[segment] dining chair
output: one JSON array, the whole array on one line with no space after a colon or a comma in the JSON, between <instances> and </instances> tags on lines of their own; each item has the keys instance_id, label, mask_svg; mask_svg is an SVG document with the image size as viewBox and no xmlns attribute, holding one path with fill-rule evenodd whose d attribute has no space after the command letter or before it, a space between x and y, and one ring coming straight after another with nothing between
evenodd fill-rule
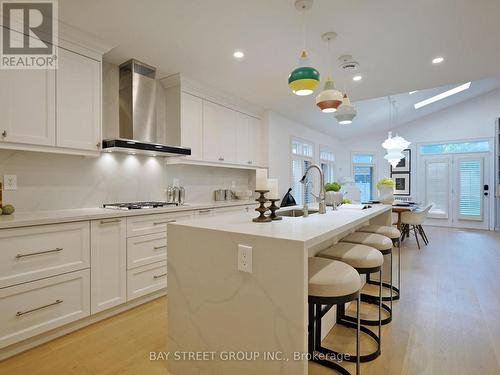
<instances>
[{"instance_id":1,"label":"dining chair","mask_svg":"<svg viewBox=\"0 0 500 375\"><path fill-rule=\"evenodd\" d=\"M417 245L420 250L419 234L422 239L425 245L428 245L429 241L427 236L422 225L427 217L432 205L427 205L425 208L412 211L404 212L401 215L402 231L402 241L405 237L409 237L411 229L413 229L417 244Z\"/></svg>"}]
</instances>

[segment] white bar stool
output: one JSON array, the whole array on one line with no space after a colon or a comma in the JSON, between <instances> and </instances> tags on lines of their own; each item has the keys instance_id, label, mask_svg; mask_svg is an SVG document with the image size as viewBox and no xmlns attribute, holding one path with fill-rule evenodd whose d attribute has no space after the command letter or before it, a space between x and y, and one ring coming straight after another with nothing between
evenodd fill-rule
<instances>
[{"instance_id":1,"label":"white bar stool","mask_svg":"<svg viewBox=\"0 0 500 375\"><path fill-rule=\"evenodd\" d=\"M388 287L392 290L393 280L393 271L392 250L393 244L390 238L379 234L360 232L354 232L341 239L341 242L347 242L365 245L376 249L380 251L382 255L390 255L390 271ZM382 309L388 313L388 317L382 319L381 324L384 325L390 323L392 320L392 314L393 300L390 296L389 299L390 305L382 304ZM379 304L378 296L375 296L366 294L362 297L364 302L375 304ZM370 277L367 274L367 279ZM383 301L384 297L382 297Z\"/></svg>"},{"instance_id":2,"label":"white bar stool","mask_svg":"<svg viewBox=\"0 0 500 375\"><path fill-rule=\"evenodd\" d=\"M383 256L379 250L371 247L359 244L343 242L339 242L323 251L316 256L344 262L355 268L358 273L369 275L370 273L379 272L380 281L379 286L379 295L378 320L364 319L359 320L362 326L360 328L362 332L368 335L374 340L377 345L377 349L369 354L360 355L360 362L366 362L376 359L381 353L381 324L382 294L382 274ZM344 306L337 307L337 323L350 328L356 328L355 324L356 318L352 316L346 315ZM375 332L364 326L374 326L378 325L378 336ZM364 294L360 293L361 301L364 301Z\"/></svg>"},{"instance_id":3,"label":"white bar stool","mask_svg":"<svg viewBox=\"0 0 500 375\"><path fill-rule=\"evenodd\" d=\"M391 296L387 297L383 297L383 301L389 301L392 296L393 300L400 300L401 280L401 255L402 239L401 232L396 228L391 226L373 225L368 225L356 230L360 232L374 233L383 235L391 239L394 245L398 244L397 245L398 249L398 286L396 287L393 285L391 288ZM377 282L370 280L369 275L367 275L367 283L374 285L378 284ZM383 283L384 288L389 288L389 285L387 283Z\"/></svg>"},{"instance_id":4,"label":"white bar stool","mask_svg":"<svg viewBox=\"0 0 500 375\"><path fill-rule=\"evenodd\" d=\"M351 375L350 372L334 360L329 358L338 359L341 354L321 346L321 321L323 316L335 305L339 306L356 299L357 307L356 352L356 374L359 374L360 368L360 345L359 341L360 325L360 318L359 311L360 299L361 279L357 271L352 267L345 263L318 257L312 257L308 259L308 309L309 313L308 336L308 350L311 361L333 369L343 375Z\"/></svg>"}]
</instances>

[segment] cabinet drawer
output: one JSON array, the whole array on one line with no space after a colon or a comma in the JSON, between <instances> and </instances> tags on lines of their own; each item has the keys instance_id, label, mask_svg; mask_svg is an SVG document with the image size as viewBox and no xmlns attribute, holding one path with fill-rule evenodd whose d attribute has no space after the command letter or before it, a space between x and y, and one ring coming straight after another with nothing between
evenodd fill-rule
<instances>
[{"instance_id":1,"label":"cabinet drawer","mask_svg":"<svg viewBox=\"0 0 500 375\"><path fill-rule=\"evenodd\" d=\"M169 222L173 222L185 219L192 219L192 211L183 211L185 212L180 212L164 214L149 215L145 215L130 217L127 218L127 237L131 237L135 236L162 232L166 234L166 226Z\"/></svg>"},{"instance_id":2,"label":"cabinet drawer","mask_svg":"<svg viewBox=\"0 0 500 375\"><path fill-rule=\"evenodd\" d=\"M0 347L4 347L25 339L90 315L90 270L82 270L6 288L0 290Z\"/></svg>"},{"instance_id":3,"label":"cabinet drawer","mask_svg":"<svg viewBox=\"0 0 500 375\"><path fill-rule=\"evenodd\" d=\"M131 269L136 267L150 264L156 262L166 260L167 248L166 232L161 233L156 233L147 235L132 237L127 239L127 269Z\"/></svg>"},{"instance_id":4,"label":"cabinet drawer","mask_svg":"<svg viewBox=\"0 0 500 375\"><path fill-rule=\"evenodd\" d=\"M0 288L48 277L89 267L90 239L89 222L79 222L0 230Z\"/></svg>"},{"instance_id":5,"label":"cabinet drawer","mask_svg":"<svg viewBox=\"0 0 500 375\"><path fill-rule=\"evenodd\" d=\"M167 287L167 268L166 261L159 262L149 265L140 267L127 271L127 300L129 301L133 299L162 289Z\"/></svg>"}]
</instances>

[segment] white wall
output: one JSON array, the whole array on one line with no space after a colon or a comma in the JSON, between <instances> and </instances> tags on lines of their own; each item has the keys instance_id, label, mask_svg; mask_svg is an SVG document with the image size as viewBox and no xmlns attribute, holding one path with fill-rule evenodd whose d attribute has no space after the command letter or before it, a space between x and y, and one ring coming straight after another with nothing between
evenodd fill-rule
<instances>
[{"instance_id":1,"label":"white wall","mask_svg":"<svg viewBox=\"0 0 500 375\"><path fill-rule=\"evenodd\" d=\"M314 143L314 161L319 163L319 149L321 145L331 147L336 156L340 152L339 148L340 144L336 139L323 133L317 131L294 121L288 119L282 115L272 111L266 111L263 118L265 133L268 143L266 148L268 153L269 173L269 177L278 178L279 182L279 188L281 197L285 194L290 186L291 172L291 141L292 137L297 137ZM313 186L315 192L317 187Z\"/></svg>"}]
</instances>

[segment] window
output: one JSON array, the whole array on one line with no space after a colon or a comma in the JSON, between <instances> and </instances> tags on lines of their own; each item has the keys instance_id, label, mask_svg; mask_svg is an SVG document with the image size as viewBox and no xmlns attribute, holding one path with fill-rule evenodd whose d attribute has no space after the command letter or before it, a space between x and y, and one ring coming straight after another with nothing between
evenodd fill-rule
<instances>
[{"instance_id":1,"label":"window","mask_svg":"<svg viewBox=\"0 0 500 375\"><path fill-rule=\"evenodd\" d=\"M483 152L489 152L489 141L471 141L469 142L450 143L436 144L428 144L420 146L420 154L424 155L435 154L445 154L460 153Z\"/></svg>"},{"instance_id":2,"label":"window","mask_svg":"<svg viewBox=\"0 0 500 375\"><path fill-rule=\"evenodd\" d=\"M320 162L321 168L324 174L325 182L325 183L334 182L334 162L335 160L334 155L332 151L325 147L321 147L320 150Z\"/></svg>"},{"instance_id":3,"label":"window","mask_svg":"<svg viewBox=\"0 0 500 375\"><path fill-rule=\"evenodd\" d=\"M425 174L426 204L431 204L432 206L429 216L435 218L448 218L449 214L449 182L450 164L448 160L444 159L438 160L426 160Z\"/></svg>"},{"instance_id":4,"label":"window","mask_svg":"<svg viewBox=\"0 0 500 375\"><path fill-rule=\"evenodd\" d=\"M473 219L482 219L482 200L483 196L482 191L482 183L483 179L482 172L482 161L479 159L472 159L468 160L460 160L459 163L459 217L467 217Z\"/></svg>"},{"instance_id":5,"label":"window","mask_svg":"<svg viewBox=\"0 0 500 375\"><path fill-rule=\"evenodd\" d=\"M367 154L357 153L352 155L352 161L353 169L354 181L360 190L361 196L360 196L362 203L373 199L374 183L374 172L375 166L374 159L375 159L373 154Z\"/></svg>"},{"instance_id":6,"label":"window","mask_svg":"<svg viewBox=\"0 0 500 375\"><path fill-rule=\"evenodd\" d=\"M308 167L313 163L314 147L312 143L294 138L291 145L291 181L292 193L296 200L297 204L309 203L313 203L312 190L312 182L310 178L306 182L305 184L300 183L300 181Z\"/></svg>"}]
</instances>

